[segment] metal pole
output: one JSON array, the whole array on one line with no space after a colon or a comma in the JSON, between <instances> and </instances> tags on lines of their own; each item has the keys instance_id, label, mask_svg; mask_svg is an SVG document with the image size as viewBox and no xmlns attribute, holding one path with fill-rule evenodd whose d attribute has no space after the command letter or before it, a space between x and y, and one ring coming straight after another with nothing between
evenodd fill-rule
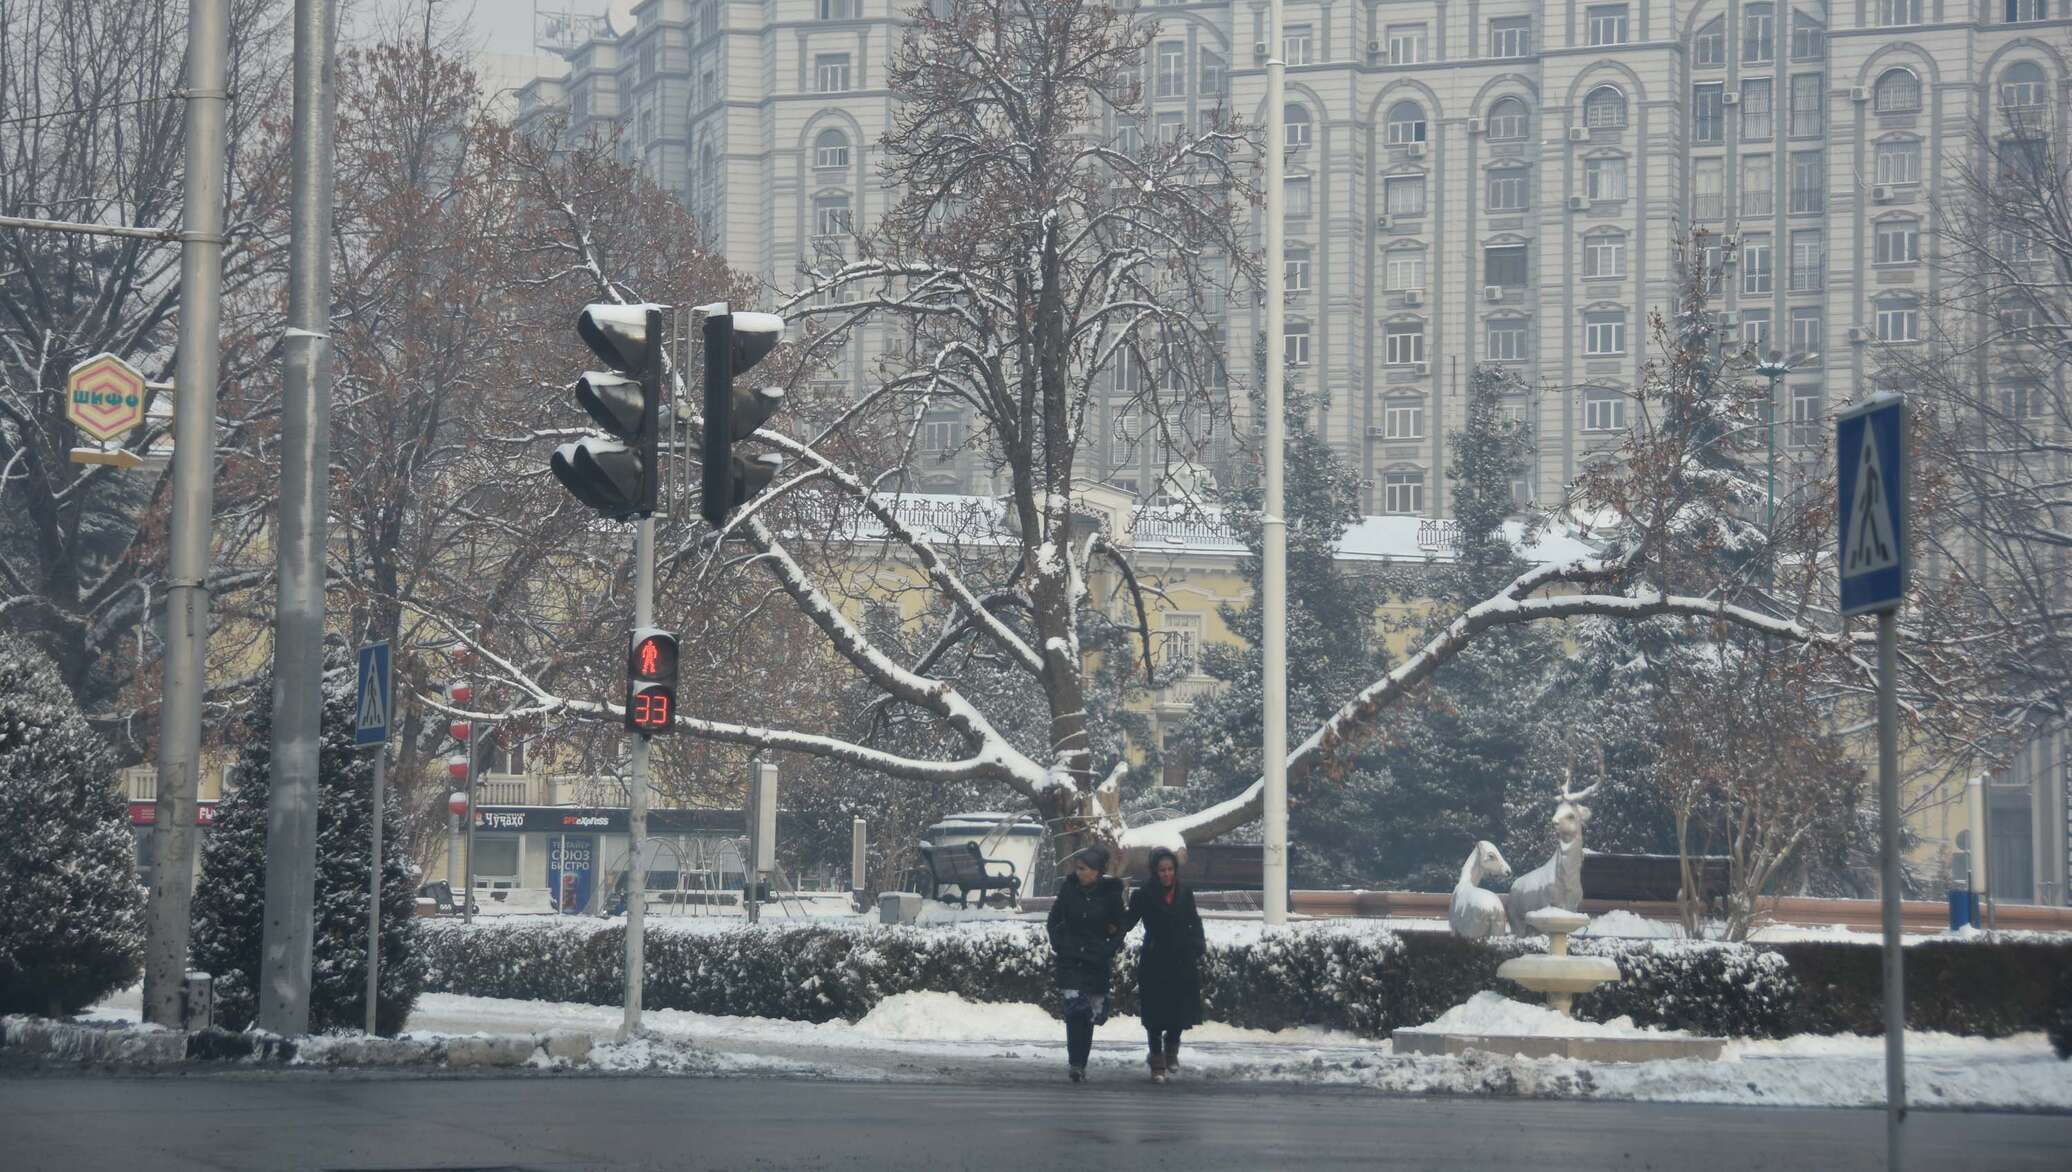
<instances>
[{"instance_id":1,"label":"metal pole","mask_svg":"<svg viewBox=\"0 0 2072 1172\"><path fill-rule=\"evenodd\" d=\"M333 196L335 91L333 70L337 10L331 0L296 0L288 327L283 342L282 461L272 725L272 778L269 798L263 951L258 1020L261 1027L284 1037L305 1034L309 1024L321 725L328 479L330 244Z\"/></svg>"},{"instance_id":2,"label":"metal pole","mask_svg":"<svg viewBox=\"0 0 2072 1172\"><path fill-rule=\"evenodd\" d=\"M1905 1017L1901 913L1900 825L1897 740L1897 612L1890 610L1878 614L1877 642L1880 675L1878 708L1881 853L1881 899L1883 934L1883 968L1887 1102L1888 1170L1898 1172L1903 1168L1903 1124L1906 1113L1904 1054Z\"/></svg>"},{"instance_id":3,"label":"metal pole","mask_svg":"<svg viewBox=\"0 0 2072 1172\"><path fill-rule=\"evenodd\" d=\"M466 821L463 830L465 849L461 903L464 924L472 924L476 826L479 821L476 803L477 786L476 781L481 768L480 747L486 736L481 730L471 730L468 751L468 769L464 788Z\"/></svg>"},{"instance_id":4,"label":"metal pole","mask_svg":"<svg viewBox=\"0 0 2072 1172\"><path fill-rule=\"evenodd\" d=\"M447 882L450 893L458 889L459 881L458 869L460 853L460 830L459 815L449 811L449 832Z\"/></svg>"},{"instance_id":5,"label":"metal pole","mask_svg":"<svg viewBox=\"0 0 2072 1172\"><path fill-rule=\"evenodd\" d=\"M755 764L751 762L748 772L744 810L747 848L743 866L744 879L743 904L747 921L751 924L759 923L759 902L757 898L758 865L762 851L759 832L760 814L759 804L760 788L757 783L758 775Z\"/></svg>"},{"instance_id":6,"label":"metal pole","mask_svg":"<svg viewBox=\"0 0 2072 1172\"><path fill-rule=\"evenodd\" d=\"M190 0L189 9L181 266L174 416L177 440L172 458L172 487L155 821L152 831L158 850L147 920L142 1011L147 1023L181 1027L181 991L188 960L199 772L199 753L210 602L206 581L210 560L219 347L226 138L228 0Z\"/></svg>"},{"instance_id":7,"label":"metal pole","mask_svg":"<svg viewBox=\"0 0 2072 1172\"><path fill-rule=\"evenodd\" d=\"M366 994L365 1031L370 1036L377 1033L377 1010L379 985L382 876L383 864L386 742L376 749L374 765L372 805L372 857L369 887L370 894Z\"/></svg>"},{"instance_id":8,"label":"metal pole","mask_svg":"<svg viewBox=\"0 0 2072 1172\"><path fill-rule=\"evenodd\" d=\"M1986 833L1986 807L1983 776L1970 778L1967 787L1967 809L1970 837L1968 885L1972 896L1970 922L1975 926L1981 923L1990 886Z\"/></svg>"},{"instance_id":9,"label":"metal pole","mask_svg":"<svg viewBox=\"0 0 2072 1172\"><path fill-rule=\"evenodd\" d=\"M1769 376L1766 427L1768 448L1765 527L1766 540L1773 537L1775 508L1776 435L1777 395L1779 375L1773 371Z\"/></svg>"},{"instance_id":10,"label":"metal pole","mask_svg":"<svg viewBox=\"0 0 2072 1172\"><path fill-rule=\"evenodd\" d=\"M1267 924L1284 924L1288 913L1286 730L1286 537L1283 513L1284 405L1284 247L1283 243L1285 126L1284 121L1283 5L1280 0L1268 5L1264 234L1266 294L1266 338L1263 535L1263 607L1264 775L1264 919Z\"/></svg>"},{"instance_id":11,"label":"metal pole","mask_svg":"<svg viewBox=\"0 0 2072 1172\"><path fill-rule=\"evenodd\" d=\"M628 879L623 1033L629 1037L641 1028L644 963L644 925L645 877L643 856L647 822L650 742L646 734L636 734L631 747L629 822L630 849ZM652 516L639 519L636 531L636 557L635 628L646 628L653 623L654 564L654 521ZM648 313L651 361L654 352L652 340L660 331L660 312Z\"/></svg>"},{"instance_id":12,"label":"metal pole","mask_svg":"<svg viewBox=\"0 0 2072 1172\"><path fill-rule=\"evenodd\" d=\"M867 877L867 826L865 818L857 817L852 819L852 839L851 878L852 902L860 912L863 907L862 895L866 889Z\"/></svg>"}]
</instances>

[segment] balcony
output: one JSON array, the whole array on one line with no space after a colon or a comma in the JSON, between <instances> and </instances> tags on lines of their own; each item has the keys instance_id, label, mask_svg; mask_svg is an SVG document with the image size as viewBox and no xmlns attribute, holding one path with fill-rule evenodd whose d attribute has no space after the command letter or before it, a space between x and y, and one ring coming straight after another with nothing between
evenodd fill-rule
<instances>
[{"instance_id":1,"label":"balcony","mask_svg":"<svg viewBox=\"0 0 2072 1172\"><path fill-rule=\"evenodd\" d=\"M1179 680L1157 691L1155 702L1160 708L1190 709L1196 702L1213 694L1222 687L1222 682L1211 678L1200 677Z\"/></svg>"}]
</instances>

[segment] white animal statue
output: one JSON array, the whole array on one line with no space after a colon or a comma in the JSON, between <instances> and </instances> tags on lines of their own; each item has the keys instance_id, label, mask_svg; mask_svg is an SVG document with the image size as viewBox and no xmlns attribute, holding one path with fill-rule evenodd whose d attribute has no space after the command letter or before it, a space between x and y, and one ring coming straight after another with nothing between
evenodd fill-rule
<instances>
[{"instance_id":1,"label":"white animal statue","mask_svg":"<svg viewBox=\"0 0 2072 1172\"><path fill-rule=\"evenodd\" d=\"M1565 775L1560 790L1560 801L1551 820L1557 841L1553 856L1545 863L1517 880L1504 898L1512 934L1527 935L1526 914L1542 908L1554 907L1569 911L1579 910L1582 897L1583 829L1591 815L1590 808L1580 804L1600 787L1602 780L1578 792L1571 791L1569 775Z\"/></svg>"},{"instance_id":2,"label":"white animal statue","mask_svg":"<svg viewBox=\"0 0 2072 1172\"><path fill-rule=\"evenodd\" d=\"M1479 882L1486 876L1509 877L1513 872L1495 846L1487 841L1478 841L1462 868L1459 882L1453 894L1449 910L1449 924L1454 934L1469 939L1481 939L1505 933L1508 929L1505 907L1501 895L1481 888Z\"/></svg>"}]
</instances>

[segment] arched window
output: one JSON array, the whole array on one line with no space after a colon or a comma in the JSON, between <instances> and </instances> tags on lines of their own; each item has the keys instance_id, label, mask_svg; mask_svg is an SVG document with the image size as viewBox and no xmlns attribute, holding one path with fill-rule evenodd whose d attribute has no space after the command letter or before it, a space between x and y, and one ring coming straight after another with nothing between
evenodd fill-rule
<instances>
[{"instance_id":1,"label":"arched window","mask_svg":"<svg viewBox=\"0 0 2072 1172\"><path fill-rule=\"evenodd\" d=\"M1584 126L1592 128L1617 128L1626 126L1626 101L1623 93L1614 86L1604 85L1590 91L1584 102Z\"/></svg>"},{"instance_id":2,"label":"arched window","mask_svg":"<svg viewBox=\"0 0 2072 1172\"><path fill-rule=\"evenodd\" d=\"M1921 109L1921 89L1919 79L1912 71L1902 68L1892 68L1878 78L1874 87L1873 102L1875 113L1913 112Z\"/></svg>"},{"instance_id":3,"label":"arched window","mask_svg":"<svg viewBox=\"0 0 2072 1172\"><path fill-rule=\"evenodd\" d=\"M1745 4L1743 10L1742 60L1751 63L1765 63L1775 60L1776 24L1774 4L1765 2Z\"/></svg>"},{"instance_id":4,"label":"arched window","mask_svg":"<svg viewBox=\"0 0 2072 1172\"><path fill-rule=\"evenodd\" d=\"M1726 41L1724 17L1716 17L1698 30L1694 37L1692 50L1694 67L1720 67L1726 65Z\"/></svg>"},{"instance_id":5,"label":"arched window","mask_svg":"<svg viewBox=\"0 0 2072 1172\"><path fill-rule=\"evenodd\" d=\"M850 143L846 133L838 129L827 129L816 135L814 153L815 167L823 169L844 168L850 164Z\"/></svg>"},{"instance_id":6,"label":"arched window","mask_svg":"<svg viewBox=\"0 0 2072 1172\"><path fill-rule=\"evenodd\" d=\"M1288 149L1303 149L1311 145L1311 134L1312 118L1305 104L1299 103L1289 103L1286 107L1284 124L1286 145Z\"/></svg>"},{"instance_id":7,"label":"arched window","mask_svg":"<svg viewBox=\"0 0 2072 1172\"><path fill-rule=\"evenodd\" d=\"M1387 115L1386 140L1389 145L1403 145L1426 142L1427 136L1425 112L1417 102L1405 100L1397 103L1391 107Z\"/></svg>"},{"instance_id":8,"label":"arched window","mask_svg":"<svg viewBox=\"0 0 2072 1172\"><path fill-rule=\"evenodd\" d=\"M2019 62L2011 65L2002 73L1999 88L2000 105L2005 109L2014 110L2044 106L2047 83L2043 70L2033 62Z\"/></svg>"},{"instance_id":9,"label":"arched window","mask_svg":"<svg viewBox=\"0 0 2072 1172\"><path fill-rule=\"evenodd\" d=\"M1488 134L1493 141L1516 141L1525 139L1529 132L1529 118L1527 108L1523 102L1516 98L1503 98L1492 105L1488 117Z\"/></svg>"}]
</instances>

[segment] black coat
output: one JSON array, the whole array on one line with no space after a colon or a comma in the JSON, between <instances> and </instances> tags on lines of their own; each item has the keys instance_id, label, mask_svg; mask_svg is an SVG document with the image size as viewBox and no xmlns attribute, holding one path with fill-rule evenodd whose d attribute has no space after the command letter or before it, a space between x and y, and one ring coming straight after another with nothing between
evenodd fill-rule
<instances>
[{"instance_id":1,"label":"black coat","mask_svg":"<svg viewBox=\"0 0 2072 1172\"><path fill-rule=\"evenodd\" d=\"M1125 913L1122 881L1103 875L1090 891L1069 875L1061 883L1047 916L1047 933L1054 953L1056 985L1061 990L1076 990L1090 994L1105 994L1108 988L1113 958L1121 948Z\"/></svg>"},{"instance_id":2,"label":"black coat","mask_svg":"<svg viewBox=\"0 0 2072 1172\"><path fill-rule=\"evenodd\" d=\"M1141 921L1146 929L1137 971L1140 1018L1145 1026L1163 1029L1187 1028L1201 1023L1200 962L1207 952L1204 932L1191 889L1181 884L1171 904L1166 903L1163 892L1154 885L1137 888L1130 897L1124 931Z\"/></svg>"}]
</instances>

